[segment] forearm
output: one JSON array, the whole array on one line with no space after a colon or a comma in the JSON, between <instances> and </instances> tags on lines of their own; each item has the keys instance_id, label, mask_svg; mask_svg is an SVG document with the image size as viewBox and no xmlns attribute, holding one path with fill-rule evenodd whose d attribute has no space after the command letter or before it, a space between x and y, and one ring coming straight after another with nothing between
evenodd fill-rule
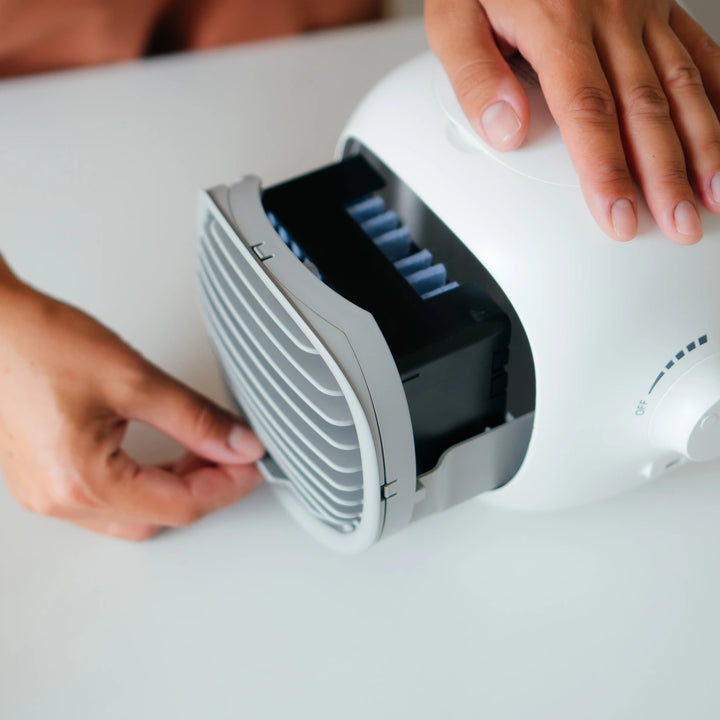
<instances>
[{"instance_id":1,"label":"forearm","mask_svg":"<svg viewBox=\"0 0 720 720\"><path fill-rule=\"evenodd\" d=\"M262 480L253 464L265 450L240 420L155 367L111 332L87 315L24 284L0 256L0 464L6 484L22 506L45 515L62 518L97 532L138 540L152 536L162 526L184 525L242 498ZM153 425L187 447L190 452L182 461L144 467L123 451L122 441L131 419Z\"/></svg>"}]
</instances>

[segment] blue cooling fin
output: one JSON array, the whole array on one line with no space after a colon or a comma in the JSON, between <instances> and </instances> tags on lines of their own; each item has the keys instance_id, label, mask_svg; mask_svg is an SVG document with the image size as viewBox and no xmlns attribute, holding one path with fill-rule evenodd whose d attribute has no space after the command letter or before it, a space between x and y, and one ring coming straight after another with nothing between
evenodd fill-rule
<instances>
[{"instance_id":1,"label":"blue cooling fin","mask_svg":"<svg viewBox=\"0 0 720 720\"><path fill-rule=\"evenodd\" d=\"M432 263L432 255L426 248L413 254L405 256L394 262L395 268L401 272L405 277L418 271L429 267Z\"/></svg>"},{"instance_id":2,"label":"blue cooling fin","mask_svg":"<svg viewBox=\"0 0 720 720\"><path fill-rule=\"evenodd\" d=\"M299 260L304 261L306 256L302 249L300 247L293 239L281 224L273 213L268 213L268 217L273 227L283 241L291 250Z\"/></svg>"},{"instance_id":3,"label":"blue cooling fin","mask_svg":"<svg viewBox=\"0 0 720 720\"><path fill-rule=\"evenodd\" d=\"M422 294L422 298L425 300L429 299L438 295L440 295L455 289L459 287L459 284L455 281L451 281L451 282L427 291Z\"/></svg>"},{"instance_id":4,"label":"blue cooling fin","mask_svg":"<svg viewBox=\"0 0 720 720\"><path fill-rule=\"evenodd\" d=\"M383 200L380 196L374 195L361 200L346 208L348 212L356 222L361 223L367 219L381 213L385 210L385 204Z\"/></svg>"},{"instance_id":5,"label":"blue cooling fin","mask_svg":"<svg viewBox=\"0 0 720 720\"><path fill-rule=\"evenodd\" d=\"M403 225L396 212L387 209L383 198L377 195L371 195L346 207L348 213L423 299L428 299L457 288L458 282L448 282L445 264L433 264L433 257L429 250L417 248L412 239L409 229ZM300 246L285 229L273 213L269 211L268 218L279 236L296 257L319 276L316 268Z\"/></svg>"},{"instance_id":6,"label":"blue cooling fin","mask_svg":"<svg viewBox=\"0 0 720 720\"><path fill-rule=\"evenodd\" d=\"M447 276L447 272L444 264L435 264L406 276L406 279L411 285L420 295L438 288L446 284Z\"/></svg>"},{"instance_id":7,"label":"blue cooling fin","mask_svg":"<svg viewBox=\"0 0 720 720\"><path fill-rule=\"evenodd\" d=\"M374 239L399 228L401 224L399 217L393 210L387 210L367 219L360 223L363 230L369 236Z\"/></svg>"},{"instance_id":8,"label":"blue cooling fin","mask_svg":"<svg viewBox=\"0 0 720 720\"><path fill-rule=\"evenodd\" d=\"M433 256L428 249L419 249L413 242L409 229L403 225L396 212L387 209L384 200L379 195L371 195L351 204L346 207L347 212L357 223L421 297L426 300L459 287L457 282L447 282L447 271L444 263L433 264Z\"/></svg>"},{"instance_id":9,"label":"blue cooling fin","mask_svg":"<svg viewBox=\"0 0 720 720\"><path fill-rule=\"evenodd\" d=\"M302 263L321 280L323 280L317 268L310 258L305 253L297 242L294 240L272 212L268 212L267 215L274 229L285 244Z\"/></svg>"},{"instance_id":10,"label":"blue cooling fin","mask_svg":"<svg viewBox=\"0 0 720 720\"><path fill-rule=\"evenodd\" d=\"M389 260L393 261L401 259L407 256L411 251L412 240L409 230L403 226L387 232L373 239L375 243Z\"/></svg>"}]
</instances>

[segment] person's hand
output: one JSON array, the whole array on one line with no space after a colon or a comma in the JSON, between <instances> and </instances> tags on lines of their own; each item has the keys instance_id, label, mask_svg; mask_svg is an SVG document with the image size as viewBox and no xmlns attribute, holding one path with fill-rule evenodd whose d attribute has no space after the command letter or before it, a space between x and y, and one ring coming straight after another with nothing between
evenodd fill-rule
<instances>
[{"instance_id":1,"label":"person's hand","mask_svg":"<svg viewBox=\"0 0 720 720\"><path fill-rule=\"evenodd\" d=\"M184 526L213 511L238 501L259 484L261 476L253 464L265 452L252 432L231 415L154 367L107 329L83 313L26 287L14 278L0 258L0 460L8 486L21 505L36 512L63 519L98 532L136 540L148 538L164 526ZM138 420L159 428L191 451L179 462L143 468L120 447L129 420Z\"/></svg>"},{"instance_id":2,"label":"person's hand","mask_svg":"<svg viewBox=\"0 0 720 720\"><path fill-rule=\"evenodd\" d=\"M615 239L628 240L637 234L637 206L632 177L636 179L652 213L663 233L678 244L696 243L703 234L694 193L711 213L720 213L720 48L688 13L673 0L426 0L425 12L428 41L445 68L466 115L480 136L498 150L512 150L522 143L530 121L527 98L504 58L517 48L536 71L550 109L560 129L579 176L587 204L600 227Z\"/></svg>"}]
</instances>

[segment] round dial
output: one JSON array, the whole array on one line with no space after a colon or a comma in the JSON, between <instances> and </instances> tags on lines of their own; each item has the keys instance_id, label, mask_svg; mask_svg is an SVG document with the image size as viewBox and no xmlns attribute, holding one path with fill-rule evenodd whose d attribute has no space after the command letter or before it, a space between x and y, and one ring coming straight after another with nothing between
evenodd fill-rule
<instances>
[{"instance_id":1,"label":"round dial","mask_svg":"<svg viewBox=\"0 0 720 720\"><path fill-rule=\"evenodd\" d=\"M720 354L715 354L695 365L682 374L670 387L660 400L650 420L649 431L651 441L657 446L667 450L674 450L695 461L704 461L720 458Z\"/></svg>"}]
</instances>

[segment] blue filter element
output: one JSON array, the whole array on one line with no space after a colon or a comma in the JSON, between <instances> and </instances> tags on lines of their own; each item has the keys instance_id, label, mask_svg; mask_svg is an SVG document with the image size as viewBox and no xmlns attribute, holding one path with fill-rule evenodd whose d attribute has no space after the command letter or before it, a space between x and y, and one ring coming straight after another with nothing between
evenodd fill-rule
<instances>
[{"instance_id":1,"label":"blue filter element","mask_svg":"<svg viewBox=\"0 0 720 720\"><path fill-rule=\"evenodd\" d=\"M431 266L433 258L431 253L426 248L411 255L406 256L394 263L396 269L401 272L404 276L407 276Z\"/></svg>"},{"instance_id":2,"label":"blue filter element","mask_svg":"<svg viewBox=\"0 0 720 720\"><path fill-rule=\"evenodd\" d=\"M379 195L372 195L346 206L346 210L351 217L373 241L386 257L423 299L428 299L460 287L456 281L447 282L447 271L445 265L441 263L433 264L433 255L428 249L421 249L413 242L409 229L405 227L395 211L387 209L385 202Z\"/></svg>"},{"instance_id":3,"label":"blue filter element","mask_svg":"<svg viewBox=\"0 0 720 720\"><path fill-rule=\"evenodd\" d=\"M287 231L272 212L268 212L267 216L271 224L281 239L285 244L302 263L322 281L322 277L312 261L306 254L300 246Z\"/></svg>"},{"instance_id":4,"label":"blue filter element","mask_svg":"<svg viewBox=\"0 0 720 720\"><path fill-rule=\"evenodd\" d=\"M459 284L455 281L451 281L451 282L427 291L421 294L422 300L426 300L431 298L445 293L455 289L459 287Z\"/></svg>"},{"instance_id":5,"label":"blue filter element","mask_svg":"<svg viewBox=\"0 0 720 720\"><path fill-rule=\"evenodd\" d=\"M415 290L421 295L439 288L446 284L447 276L446 267L442 264L435 264L408 275L406 279Z\"/></svg>"},{"instance_id":6,"label":"blue filter element","mask_svg":"<svg viewBox=\"0 0 720 720\"><path fill-rule=\"evenodd\" d=\"M363 221L361 224L363 231L369 236L374 239L400 227L400 219L394 211L390 210L378 214Z\"/></svg>"},{"instance_id":7,"label":"blue filter element","mask_svg":"<svg viewBox=\"0 0 720 720\"><path fill-rule=\"evenodd\" d=\"M380 196L370 196L346 208L351 216L357 223L361 223L368 219L384 212L385 208L385 204L383 200Z\"/></svg>"},{"instance_id":8,"label":"blue filter element","mask_svg":"<svg viewBox=\"0 0 720 720\"><path fill-rule=\"evenodd\" d=\"M387 258L392 261L404 258L411 252L412 239L409 230L405 227L399 227L374 238L374 242Z\"/></svg>"}]
</instances>

